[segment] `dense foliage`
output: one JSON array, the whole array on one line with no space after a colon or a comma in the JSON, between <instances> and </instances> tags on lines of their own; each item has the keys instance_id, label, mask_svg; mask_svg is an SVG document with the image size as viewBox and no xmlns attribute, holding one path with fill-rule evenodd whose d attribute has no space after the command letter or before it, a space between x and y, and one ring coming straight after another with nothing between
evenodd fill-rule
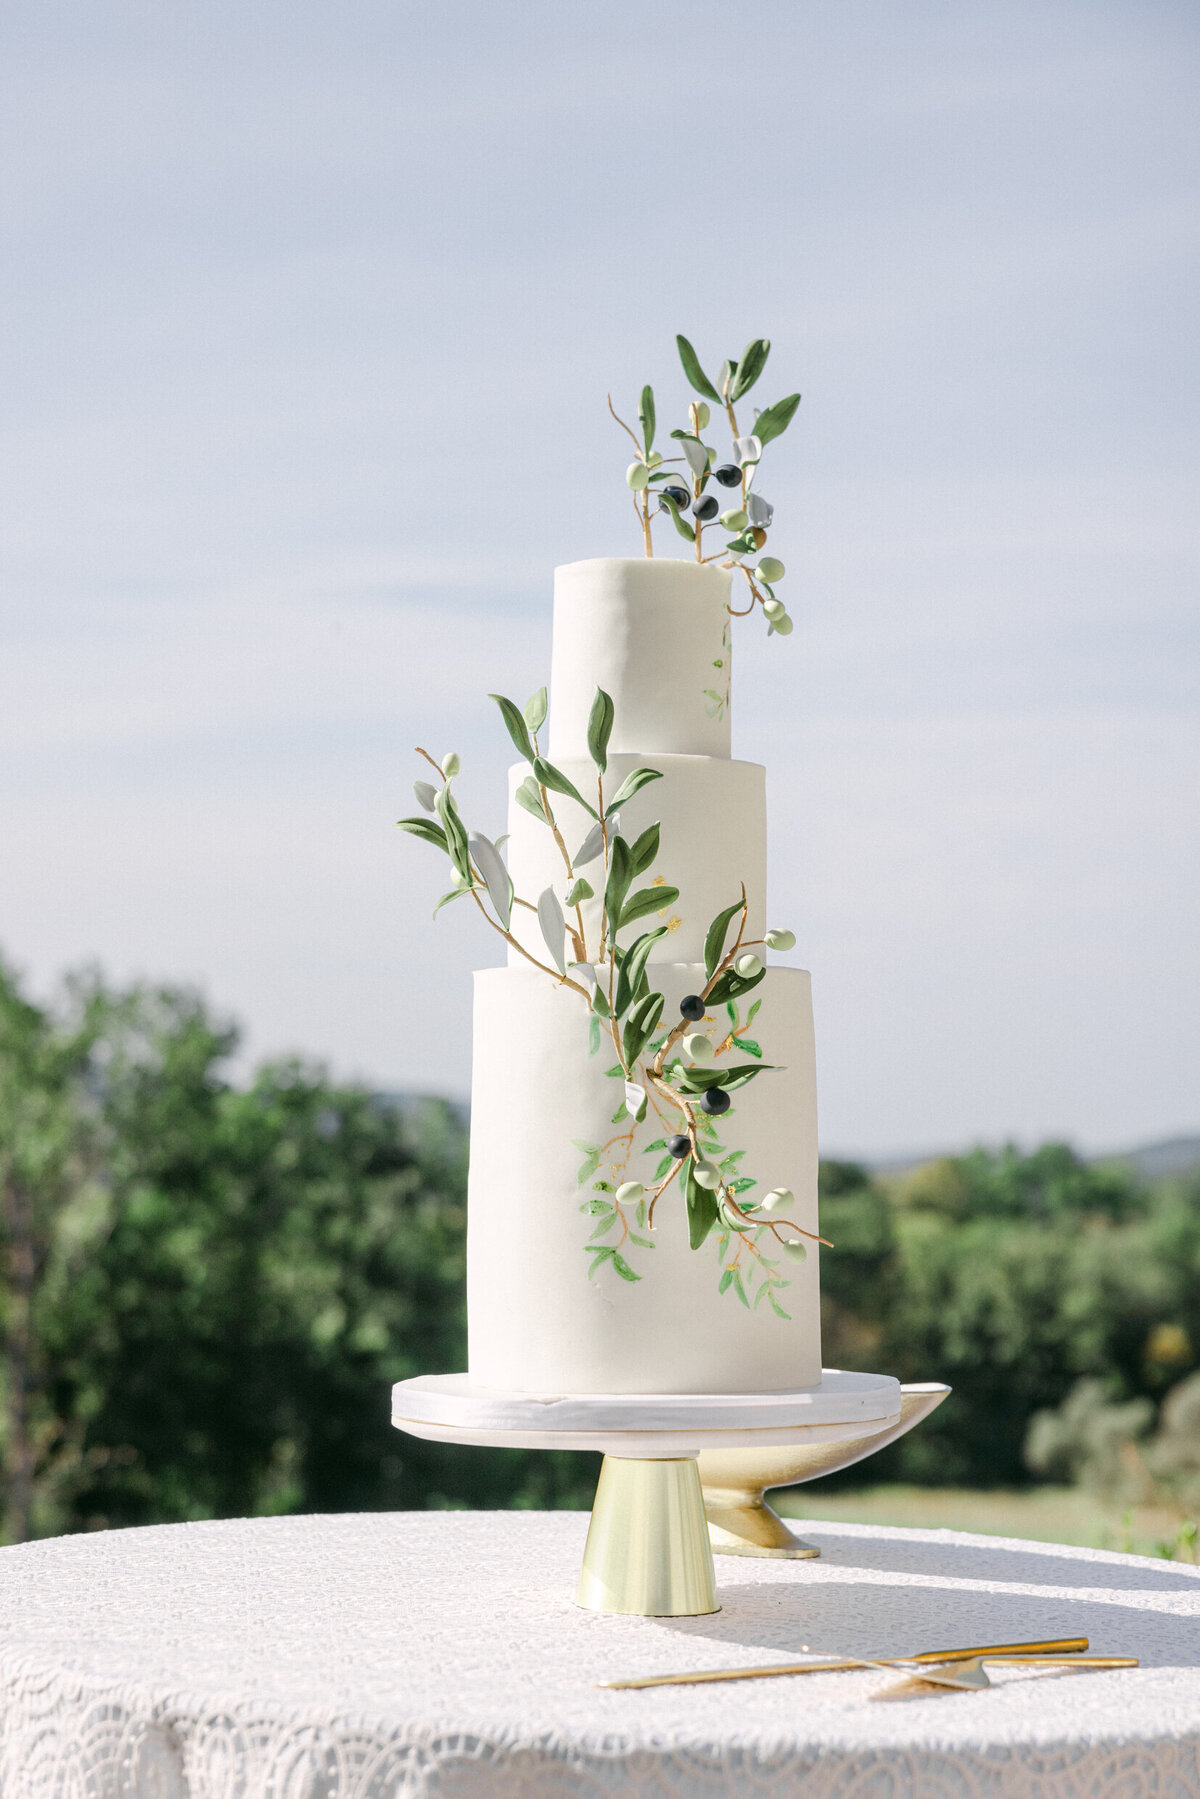
<instances>
[{"instance_id":1,"label":"dense foliage","mask_svg":"<svg viewBox=\"0 0 1200 1799\"><path fill-rule=\"evenodd\" d=\"M822 1257L825 1361L831 1365L884 1369L906 1380L945 1379L955 1392L924 1426L871 1463L871 1479L902 1478L935 1484L1003 1485L1027 1479L1026 1439L1035 1414L1062 1405L1080 1381L1092 1379L1111 1407L1140 1396L1150 1401L1144 1421L1196 1365L1200 1337L1200 1183L1142 1185L1122 1167L1086 1166L1067 1146L1050 1144L1027 1156L1012 1149L932 1162L904 1179L880 1185L854 1166L827 1163L822 1171L822 1227L838 1248Z\"/></svg>"},{"instance_id":2,"label":"dense foliage","mask_svg":"<svg viewBox=\"0 0 1200 1799\"><path fill-rule=\"evenodd\" d=\"M35 1006L0 967L0 1321L2 1325L3 1533L7 1540L62 1530L283 1510L588 1503L595 1459L431 1445L391 1430L388 1386L411 1373L464 1366L464 1120L447 1104L388 1101L296 1060L263 1068L244 1086L229 1075L237 1035L186 990L110 991L95 977L75 980L57 1009ZM1069 1402L1058 1422L1039 1426L1045 1467L1067 1456L1076 1413L1095 1422L1097 1396L1144 1432L1172 1388L1180 1398L1162 1408L1164 1440L1194 1441L1196 1398L1180 1385L1196 1366L1200 1335L1200 1191L1083 1165L1068 1149L1051 1145L1031 1155L975 1153L884 1184L847 1163L824 1166L822 1226L838 1247L822 1256L826 1363L950 1381L956 1393L922 1429L870 1464L870 1476L995 1485L1028 1478L1023 1451L1032 1416Z\"/></svg>"},{"instance_id":3,"label":"dense foliage","mask_svg":"<svg viewBox=\"0 0 1200 1799\"><path fill-rule=\"evenodd\" d=\"M466 1505L551 1505L588 1498L592 1458L453 1448L402 1435L389 1426L389 1384L420 1371L464 1366L464 1131L459 1115L440 1101L409 1106L331 1082L322 1069L293 1061L265 1068L241 1089L228 1076L237 1036L189 992L140 990L114 995L94 979L73 982L57 1014L32 1006L0 967L0 1198L3 1208L3 1534L7 1541L64 1530L259 1512Z\"/></svg>"}]
</instances>

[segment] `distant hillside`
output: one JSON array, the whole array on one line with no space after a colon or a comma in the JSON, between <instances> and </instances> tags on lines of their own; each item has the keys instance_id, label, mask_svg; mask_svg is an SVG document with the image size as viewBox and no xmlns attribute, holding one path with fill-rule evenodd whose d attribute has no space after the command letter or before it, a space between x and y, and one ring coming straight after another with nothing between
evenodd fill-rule
<instances>
[{"instance_id":1,"label":"distant hillside","mask_svg":"<svg viewBox=\"0 0 1200 1799\"><path fill-rule=\"evenodd\" d=\"M1130 1168L1143 1180L1152 1181L1175 1176L1184 1176L1200 1171L1200 1135L1176 1137L1124 1151L1117 1151L1083 1158L1092 1165L1120 1165ZM961 1150L943 1150L878 1158L841 1157L835 1155L832 1159L857 1161L875 1174L900 1176L939 1158L960 1154Z\"/></svg>"}]
</instances>

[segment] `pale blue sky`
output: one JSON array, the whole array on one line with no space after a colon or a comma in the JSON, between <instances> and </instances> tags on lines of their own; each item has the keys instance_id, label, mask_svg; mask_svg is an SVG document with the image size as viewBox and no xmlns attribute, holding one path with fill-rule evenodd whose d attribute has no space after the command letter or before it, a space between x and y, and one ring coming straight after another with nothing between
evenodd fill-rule
<instances>
[{"instance_id":1,"label":"pale blue sky","mask_svg":"<svg viewBox=\"0 0 1200 1799\"><path fill-rule=\"evenodd\" d=\"M546 678L553 563L637 549L605 388L629 405L643 379L682 403L671 340L684 329L714 364L759 331L774 339L767 397L799 386L805 400L769 474L796 633L781 643L743 625L736 647L735 752L769 764L772 915L795 928L816 995L825 1144L865 1152L1062 1133L1093 1149L1200 1126L1198 356L1200 15L1192 4L834 0L658 9L622 4L119 3L26 3L4 13L0 192L9 274L1 299L0 946L44 990L64 967L94 956L114 975L193 979L247 1023L255 1055L302 1047L383 1085L467 1091L471 967L496 959L484 931L456 909L430 921L441 870L391 823L409 804L413 743L460 750L477 823L499 831L506 746L485 691L528 692Z\"/></svg>"}]
</instances>

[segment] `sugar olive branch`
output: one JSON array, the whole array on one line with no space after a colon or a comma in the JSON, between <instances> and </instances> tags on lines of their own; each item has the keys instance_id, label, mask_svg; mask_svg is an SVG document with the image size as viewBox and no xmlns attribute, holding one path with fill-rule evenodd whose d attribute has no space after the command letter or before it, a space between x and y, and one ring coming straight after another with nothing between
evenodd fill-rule
<instances>
[{"instance_id":1,"label":"sugar olive branch","mask_svg":"<svg viewBox=\"0 0 1200 1799\"><path fill-rule=\"evenodd\" d=\"M749 584L750 605L729 610L739 617L761 606L771 634L790 635L794 624L773 588L787 573L782 562L772 556L761 556L775 512L771 504L752 489L765 446L786 431L799 405L800 394L791 394L756 413L751 433L743 435L735 405L755 386L766 365L771 345L763 338L752 339L738 359L723 362L714 383L706 374L690 341L678 334L676 343L684 375L699 398L689 402L686 426L671 431L687 465L686 476L669 466L679 458L666 459L654 448L655 408L653 388L643 387L638 412L642 438L617 413L608 394L608 411L634 444L635 457L626 470L647 557L653 557L652 520L665 512L679 535L692 544L697 563L719 562L728 569L740 569ZM714 448L703 441L712 417L708 401L721 410L732 437L732 459L721 463ZM730 536L721 551L704 554L704 530L718 521ZM710 480L737 493L723 509L719 496L709 489ZM749 557L760 557L752 568Z\"/></svg>"}]
</instances>

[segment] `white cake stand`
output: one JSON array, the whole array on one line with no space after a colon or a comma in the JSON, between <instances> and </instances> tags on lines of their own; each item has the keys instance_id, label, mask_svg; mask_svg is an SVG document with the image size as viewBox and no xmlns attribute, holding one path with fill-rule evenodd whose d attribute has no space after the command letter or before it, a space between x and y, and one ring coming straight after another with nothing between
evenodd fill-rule
<instances>
[{"instance_id":1,"label":"white cake stand","mask_svg":"<svg viewBox=\"0 0 1200 1799\"><path fill-rule=\"evenodd\" d=\"M908 1429L933 1406L906 1408L900 1382L889 1376L826 1370L819 1386L785 1393L710 1395L534 1395L476 1387L465 1375L422 1376L395 1384L392 1394L393 1425L425 1439L491 1446L600 1451L604 1456L575 1601L590 1610L648 1615L697 1615L718 1610L712 1550L697 1458L709 1452L767 1451L769 1467L816 1459L822 1473L859 1459ZM756 1481L754 1467L743 1456L736 1489L748 1517L755 1509L775 1518L761 1501L768 1474ZM763 1554L753 1543L753 1529L739 1548L736 1528L730 1531L731 1496L727 1479L724 1502L725 1552ZM813 1554L776 1520L796 1555ZM713 1466L727 1476L727 1463L718 1459ZM945 1387L921 1390L944 1398ZM840 1457L833 1446L847 1445Z\"/></svg>"}]
</instances>

